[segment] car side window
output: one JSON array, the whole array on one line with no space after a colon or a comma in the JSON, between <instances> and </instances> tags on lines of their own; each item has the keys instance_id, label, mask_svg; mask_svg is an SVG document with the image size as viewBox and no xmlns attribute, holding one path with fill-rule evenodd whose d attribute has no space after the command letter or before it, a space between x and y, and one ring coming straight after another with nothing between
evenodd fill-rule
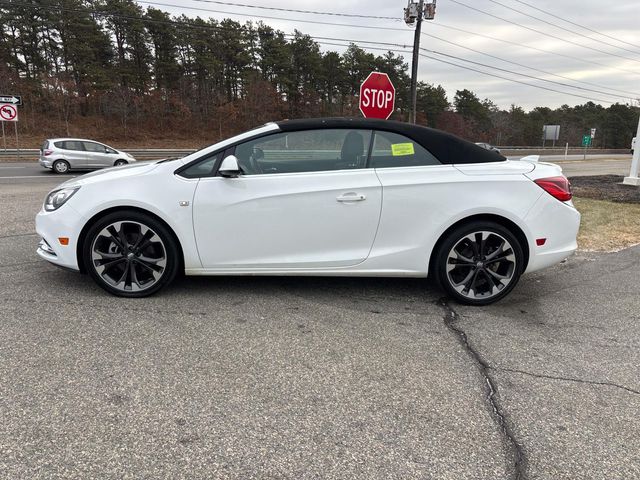
<instances>
[{"instance_id":1,"label":"car side window","mask_svg":"<svg viewBox=\"0 0 640 480\"><path fill-rule=\"evenodd\" d=\"M348 129L318 129L290 132L284 132L270 135L246 142L236 146L235 153L240 167L244 175L313 172L365 168L372 132L368 130Z\"/></svg>"},{"instance_id":2,"label":"car side window","mask_svg":"<svg viewBox=\"0 0 640 480\"><path fill-rule=\"evenodd\" d=\"M100 153L105 153L107 149L102 145L94 142L82 142L85 150L89 152Z\"/></svg>"},{"instance_id":3,"label":"car side window","mask_svg":"<svg viewBox=\"0 0 640 480\"><path fill-rule=\"evenodd\" d=\"M437 165L441 165L441 162L431 153L419 144L405 136L396 133L383 131L376 131L375 134L374 144L371 156L370 166L374 168L386 168Z\"/></svg>"},{"instance_id":4,"label":"car side window","mask_svg":"<svg viewBox=\"0 0 640 480\"><path fill-rule=\"evenodd\" d=\"M62 148L68 150L83 151L85 150L83 144L83 142L77 141L65 141L61 143L63 144Z\"/></svg>"},{"instance_id":5,"label":"car side window","mask_svg":"<svg viewBox=\"0 0 640 480\"><path fill-rule=\"evenodd\" d=\"M223 152L219 152L219 153L211 155L192 164L185 169L179 172L179 175L186 178L198 178L212 176L214 167L216 163L221 157Z\"/></svg>"}]
</instances>

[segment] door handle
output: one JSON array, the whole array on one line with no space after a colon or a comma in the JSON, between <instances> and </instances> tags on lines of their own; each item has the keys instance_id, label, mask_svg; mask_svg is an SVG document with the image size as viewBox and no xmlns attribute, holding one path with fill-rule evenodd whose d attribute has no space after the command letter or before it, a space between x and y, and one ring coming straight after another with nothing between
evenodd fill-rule
<instances>
[{"instance_id":1,"label":"door handle","mask_svg":"<svg viewBox=\"0 0 640 480\"><path fill-rule=\"evenodd\" d=\"M347 193L339 196L335 199L339 202L353 202L364 201L366 198L366 196L362 194L351 193Z\"/></svg>"}]
</instances>

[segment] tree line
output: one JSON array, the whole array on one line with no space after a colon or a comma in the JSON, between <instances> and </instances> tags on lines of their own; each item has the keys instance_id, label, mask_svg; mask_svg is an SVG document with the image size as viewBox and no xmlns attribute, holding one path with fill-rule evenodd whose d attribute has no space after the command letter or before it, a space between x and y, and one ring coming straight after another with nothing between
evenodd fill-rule
<instances>
[{"instance_id":1,"label":"tree line","mask_svg":"<svg viewBox=\"0 0 640 480\"><path fill-rule=\"evenodd\" d=\"M409 111L409 67L404 58L394 53L374 54L353 43L342 53L325 49L321 42L297 30L291 35L262 23L173 16L152 6L144 9L132 0L0 0L0 92L22 94L25 100L20 127L22 132L48 136L79 135L122 140L150 137L202 137L202 144L269 121L287 118L330 116L359 116L358 97L360 83L373 70L387 72L397 89L395 120L407 120ZM630 105L616 104L606 108L591 102L573 107L565 105L557 109L539 107L527 112L514 104L509 110L500 109L488 99L481 99L469 89L457 91L451 100L442 86L418 82L418 122L455 133L469 139L505 145L540 145L542 124L561 124L561 140L575 145L590 128L598 128L597 145L609 148L627 148L634 133L639 109Z\"/></svg>"}]
</instances>

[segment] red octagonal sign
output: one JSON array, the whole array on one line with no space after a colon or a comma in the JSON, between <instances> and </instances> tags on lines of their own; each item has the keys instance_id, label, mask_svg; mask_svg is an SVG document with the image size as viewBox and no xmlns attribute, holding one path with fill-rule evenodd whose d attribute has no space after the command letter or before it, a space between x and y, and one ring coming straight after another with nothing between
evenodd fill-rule
<instances>
[{"instance_id":1,"label":"red octagonal sign","mask_svg":"<svg viewBox=\"0 0 640 480\"><path fill-rule=\"evenodd\" d=\"M368 118L388 119L394 110L395 100L395 89L387 74L373 71L361 85L360 90L359 107L363 115Z\"/></svg>"}]
</instances>

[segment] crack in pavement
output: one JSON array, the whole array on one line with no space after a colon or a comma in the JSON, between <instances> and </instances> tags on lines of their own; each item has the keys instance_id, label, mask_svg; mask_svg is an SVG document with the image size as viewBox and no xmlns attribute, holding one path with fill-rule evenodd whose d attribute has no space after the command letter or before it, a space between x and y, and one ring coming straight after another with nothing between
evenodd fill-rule
<instances>
[{"instance_id":1,"label":"crack in pavement","mask_svg":"<svg viewBox=\"0 0 640 480\"><path fill-rule=\"evenodd\" d=\"M489 373L490 367L477 350L474 349L464 331L456 325L460 317L457 313L450 305L446 298L442 298L437 303L445 310L444 321L445 325L456 337L465 350L473 360L481 375L486 386L486 393L485 398L492 410L493 416L505 438L513 453L514 459L514 478L517 480L525 480L527 477L526 473L527 467L527 459L523 447L517 441L513 432L499 403L497 396L498 391L495 381Z\"/></svg>"},{"instance_id":2,"label":"crack in pavement","mask_svg":"<svg viewBox=\"0 0 640 480\"><path fill-rule=\"evenodd\" d=\"M36 236L39 234L35 233L24 233L20 234L14 234L4 235L0 235L0 239L12 238L28 236Z\"/></svg>"},{"instance_id":3,"label":"crack in pavement","mask_svg":"<svg viewBox=\"0 0 640 480\"><path fill-rule=\"evenodd\" d=\"M640 395L640 391L616 383L599 381L593 381L574 378L548 375L535 373L521 370L502 367L487 367L490 369L501 371L521 374L538 378L542 378L561 381L565 381L585 384L603 386L609 386L621 389L631 393Z\"/></svg>"},{"instance_id":4,"label":"crack in pavement","mask_svg":"<svg viewBox=\"0 0 640 480\"><path fill-rule=\"evenodd\" d=\"M145 307L135 307L125 306L121 304L117 308L123 312L128 312L156 314L181 315L192 316L198 316L205 317L211 314L211 312L205 311L176 310L160 309L156 309ZM83 306L90 307L96 310L112 311L113 306L108 304L99 304L85 301L63 300L65 301L47 300L47 305L59 305L66 306L70 305L77 306ZM18 304L31 304L33 300L19 299L8 297L0 297L0 302Z\"/></svg>"},{"instance_id":5,"label":"crack in pavement","mask_svg":"<svg viewBox=\"0 0 640 480\"><path fill-rule=\"evenodd\" d=\"M33 261L27 261L18 263L8 264L0 264L0 268L18 267L23 266L35 264L42 263L42 260L35 260Z\"/></svg>"}]
</instances>

